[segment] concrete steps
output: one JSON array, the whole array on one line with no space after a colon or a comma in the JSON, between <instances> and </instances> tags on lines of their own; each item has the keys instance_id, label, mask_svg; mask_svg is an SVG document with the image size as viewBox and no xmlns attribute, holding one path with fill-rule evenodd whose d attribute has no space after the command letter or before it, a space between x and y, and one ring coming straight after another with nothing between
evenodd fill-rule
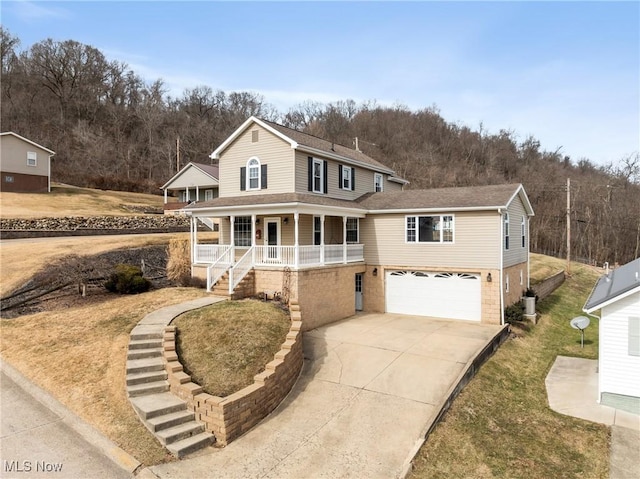
<instances>
[{"instance_id":1,"label":"concrete steps","mask_svg":"<svg viewBox=\"0 0 640 479\"><path fill-rule=\"evenodd\" d=\"M229 280L228 273L225 273L221 279L213 286L212 293L218 296L230 297L232 299L241 299L255 295L255 273L253 269L247 273L247 274L236 287L231 295L229 293Z\"/></svg>"},{"instance_id":2,"label":"concrete steps","mask_svg":"<svg viewBox=\"0 0 640 479\"><path fill-rule=\"evenodd\" d=\"M165 320L159 320L155 316L146 322L144 318L131 332L126 365L126 388L130 403L144 424L173 455L179 458L204 447L211 445L215 442L215 437L206 431L203 424L196 421L194 413L188 410L185 401L171 394L163 354L163 341L164 329L174 317L172 316Z\"/></svg>"}]
</instances>

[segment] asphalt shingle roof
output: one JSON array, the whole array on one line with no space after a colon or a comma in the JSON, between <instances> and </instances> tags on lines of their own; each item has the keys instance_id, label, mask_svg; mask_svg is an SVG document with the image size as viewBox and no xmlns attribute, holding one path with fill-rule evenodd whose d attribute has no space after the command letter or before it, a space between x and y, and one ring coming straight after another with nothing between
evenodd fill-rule
<instances>
[{"instance_id":1,"label":"asphalt shingle roof","mask_svg":"<svg viewBox=\"0 0 640 479\"><path fill-rule=\"evenodd\" d=\"M305 146L326 152L338 155L345 158L360 162L385 171L390 171L391 169L360 151L337 144L324 139L265 120L261 120L266 124L293 140L301 146Z\"/></svg>"},{"instance_id":2,"label":"asphalt shingle roof","mask_svg":"<svg viewBox=\"0 0 640 479\"><path fill-rule=\"evenodd\" d=\"M369 193L358 199L359 204L369 210L402 209L415 209L424 208L435 209L458 208L489 207L506 207L509 201L520 186L519 184L506 184L502 185L463 187L441 188L425 190L413 190L377 193Z\"/></svg>"}]
</instances>

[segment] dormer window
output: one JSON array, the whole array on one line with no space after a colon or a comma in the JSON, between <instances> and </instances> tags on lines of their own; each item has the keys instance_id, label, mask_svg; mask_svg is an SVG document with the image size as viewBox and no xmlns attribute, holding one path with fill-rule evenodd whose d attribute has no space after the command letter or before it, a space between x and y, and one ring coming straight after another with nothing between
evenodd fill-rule
<instances>
[{"instance_id":1,"label":"dormer window","mask_svg":"<svg viewBox=\"0 0 640 479\"><path fill-rule=\"evenodd\" d=\"M247 184L249 190L260 189L260 161L256 158L251 158L247 164Z\"/></svg>"}]
</instances>

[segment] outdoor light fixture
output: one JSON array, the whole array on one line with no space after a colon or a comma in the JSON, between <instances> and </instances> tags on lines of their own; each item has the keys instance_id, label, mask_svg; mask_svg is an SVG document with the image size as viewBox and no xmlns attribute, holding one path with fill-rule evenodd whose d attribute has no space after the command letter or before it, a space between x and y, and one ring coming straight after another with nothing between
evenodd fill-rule
<instances>
[{"instance_id":1,"label":"outdoor light fixture","mask_svg":"<svg viewBox=\"0 0 640 479\"><path fill-rule=\"evenodd\" d=\"M492 276L490 272L487 275L487 282L492 282Z\"/></svg>"},{"instance_id":2,"label":"outdoor light fixture","mask_svg":"<svg viewBox=\"0 0 640 479\"><path fill-rule=\"evenodd\" d=\"M258 217L255 222L255 224L260 224L260 220Z\"/></svg>"},{"instance_id":3,"label":"outdoor light fixture","mask_svg":"<svg viewBox=\"0 0 640 479\"><path fill-rule=\"evenodd\" d=\"M377 276L378 272L378 269L376 268L374 268L372 272L373 276Z\"/></svg>"},{"instance_id":4,"label":"outdoor light fixture","mask_svg":"<svg viewBox=\"0 0 640 479\"><path fill-rule=\"evenodd\" d=\"M284 222L285 225L288 224L289 220L288 217L285 217L283 222Z\"/></svg>"}]
</instances>

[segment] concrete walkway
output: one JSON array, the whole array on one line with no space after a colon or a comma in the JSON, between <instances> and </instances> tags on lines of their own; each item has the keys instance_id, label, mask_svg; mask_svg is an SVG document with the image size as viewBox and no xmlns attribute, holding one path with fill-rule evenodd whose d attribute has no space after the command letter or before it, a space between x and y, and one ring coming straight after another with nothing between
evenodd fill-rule
<instances>
[{"instance_id":1,"label":"concrete walkway","mask_svg":"<svg viewBox=\"0 0 640 479\"><path fill-rule=\"evenodd\" d=\"M132 473L140 463L78 417L46 392L33 384L7 363L1 361L2 369L0 376L1 411L0 442L0 477L5 478L31 478L54 477L69 479L97 478L122 479L133 477Z\"/></svg>"},{"instance_id":2,"label":"concrete walkway","mask_svg":"<svg viewBox=\"0 0 640 479\"><path fill-rule=\"evenodd\" d=\"M559 413L612 426L610 475L611 479L637 479L640 475L640 419L640 415L602 405L597 403L598 391L597 360L558 356L547 376L545 382L550 408Z\"/></svg>"},{"instance_id":3,"label":"concrete walkway","mask_svg":"<svg viewBox=\"0 0 640 479\"><path fill-rule=\"evenodd\" d=\"M258 426L225 448L202 451L195 457L147 468L141 477L178 478L310 478L319 477L390 478L402 476L446 400L474 359L496 336L503 328L462 321L450 321L390 314L362 314L304 334L305 362L302 374L292 391L279 407Z\"/></svg>"}]
</instances>

